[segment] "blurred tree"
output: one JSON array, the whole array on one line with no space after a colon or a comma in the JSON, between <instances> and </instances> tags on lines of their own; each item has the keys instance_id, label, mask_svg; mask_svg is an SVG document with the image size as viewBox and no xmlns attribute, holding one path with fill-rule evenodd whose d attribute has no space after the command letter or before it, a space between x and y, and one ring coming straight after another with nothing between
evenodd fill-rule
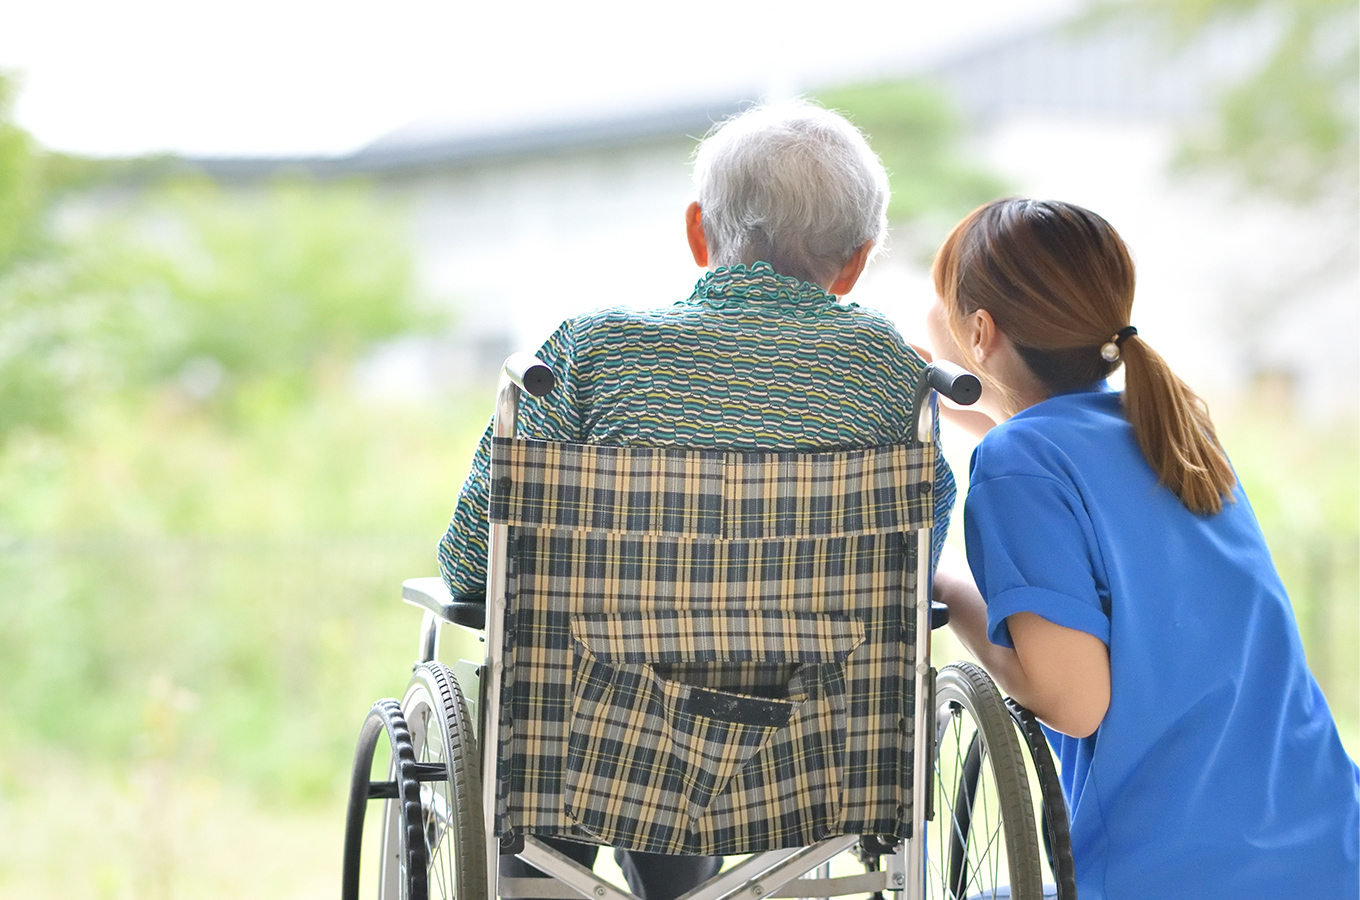
<instances>
[{"instance_id":1,"label":"blurred tree","mask_svg":"<svg viewBox=\"0 0 1360 900\"><path fill-rule=\"evenodd\" d=\"M888 170L892 192L888 214L897 226L899 240L905 238L907 253L927 259L949 227L971 209L1006 192L1006 186L997 176L969 162L963 150L964 129L949 101L938 89L916 81L895 81L819 92L817 101L844 113L869 136L870 142Z\"/></svg>"},{"instance_id":2,"label":"blurred tree","mask_svg":"<svg viewBox=\"0 0 1360 900\"><path fill-rule=\"evenodd\" d=\"M1213 29L1255 18L1273 33L1273 40L1255 68L1223 91L1213 114L1187 134L1180 159L1192 168L1229 170L1247 189L1266 192L1293 202L1311 202L1340 194L1350 203L1356 195L1360 154L1360 7L1352 0L1105 0L1096 6L1096 15L1146 19L1156 23L1177 46L1183 47Z\"/></svg>"},{"instance_id":3,"label":"blurred tree","mask_svg":"<svg viewBox=\"0 0 1360 900\"><path fill-rule=\"evenodd\" d=\"M374 340L437 325L439 317L418 302L402 210L359 181L318 183L301 176L280 180L254 192L228 192L165 161L106 164L45 153L11 118L12 82L0 76L0 446L19 429L59 430L84 405L119 394L171 391L226 412L244 397L276 406L302 397L313 379L342 365ZM132 200L124 192L105 203L111 182L136 178Z\"/></svg>"},{"instance_id":4,"label":"blurred tree","mask_svg":"<svg viewBox=\"0 0 1360 900\"><path fill-rule=\"evenodd\" d=\"M37 231L36 225L42 212L46 185L40 156L30 136L12 121L12 103L15 91L14 81L0 74L0 274L23 253L33 249Z\"/></svg>"},{"instance_id":5,"label":"blurred tree","mask_svg":"<svg viewBox=\"0 0 1360 900\"><path fill-rule=\"evenodd\" d=\"M326 365L342 365L373 341L437 325L437 317L418 302L401 209L379 200L364 182L319 184L300 177L278 180L260 190L227 192L203 179L180 177L167 182L116 217L106 218L70 243L79 293L99 294L102 307L120 309L135 325L121 336L118 358L127 387L173 385L197 400L232 398L239 390L263 387L297 396Z\"/></svg>"},{"instance_id":6,"label":"blurred tree","mask_svg":"<svg viewBox=\"0 0 1360 900\"><path fill-rule=\"evenodd\" d=\"M45 157L30 136L13 122L12 105L16 88L14 80L0 73L0 444L11 429L23 423L51 427L63 420L61 397L71 385L75 360L61 351L61 334L78 328L83 316L70 307L59 311L41 311L45 283L54 274L40 263L47 246L43 226L50 195Z\"/></svg>"}]
</instances>

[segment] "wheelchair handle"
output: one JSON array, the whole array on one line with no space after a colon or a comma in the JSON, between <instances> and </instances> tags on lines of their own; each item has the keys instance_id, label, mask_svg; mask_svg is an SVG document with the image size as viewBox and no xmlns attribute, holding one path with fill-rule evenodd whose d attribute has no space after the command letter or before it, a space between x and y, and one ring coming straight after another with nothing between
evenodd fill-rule
<instances>
[{"instance_id":1,"label":"wheelchair handle","mask_svg":"<svg viewBox=\"0 0 1360 900\"><path fill-rule=\"evenodd\" d=\"M929 363L915 387L910 420L911 433L917 441L924 443L931 441L936 411L932 390L959 405L970 405L979 399L981 392L981 382L976 376L949 362L941 360Z\"/></svg>"},{"instance_id":2,"label":"wheelchair handle","mask_svg":"<svg viewBox=\"0 0 1360 900\"><path fill-rule=\"evenodd\" d=\"M552 369L532 354L527 352L516 352L507 359L503 366L502 375L508 378L522 390L536 397L546 396L555 386L556 379Z\"/></svg>"},{"instance_id":3,"label":"wheelchair handle","mask_svg":"<svg viewBox=\"0 0 1360 900\"><path fill-rule=\"evenodd\" d=\"M981 383L977 376L948 361L937 360L927 366L925 379L934 390L959 405L970 405L979 399L981 392Z\"/></svg>"}]
</instances>

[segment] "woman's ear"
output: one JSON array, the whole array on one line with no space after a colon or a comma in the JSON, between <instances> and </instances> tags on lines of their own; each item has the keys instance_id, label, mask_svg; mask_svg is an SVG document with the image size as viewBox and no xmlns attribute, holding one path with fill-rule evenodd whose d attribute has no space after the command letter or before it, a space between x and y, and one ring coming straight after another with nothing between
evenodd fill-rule
<instances>
[{"instance_id":1,"label":"woman's ear","mask_svg":"<svg viewBox=\"0 0 1360 900\"><path fill-rule=\"evenodd\" d=\"M706 238L703 230L701 218L701 211L698 201L690 202L685 212L686 236L695 262L699 267L708 268L708 250L706 244Z\"/></svg>"},{"instance_id":2,"label":"woman's ear","mask_svg":"<svg viewBox=\"0 0 1360 900\"><path fill-rule=\"evenodd\" d=\"M965 325L965 332L968 342L968 349L974 360L979 366L984 366L989 358L999 349L1003 337L989 312L984 309L978 309L968 316Z\"/></svg>"}]
</instances>

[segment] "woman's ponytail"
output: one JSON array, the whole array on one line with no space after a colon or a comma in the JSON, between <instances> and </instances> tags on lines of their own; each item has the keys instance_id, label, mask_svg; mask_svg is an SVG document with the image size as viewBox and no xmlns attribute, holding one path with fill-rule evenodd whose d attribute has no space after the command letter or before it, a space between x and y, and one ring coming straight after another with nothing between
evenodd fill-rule
<instances>
[{"instance_id":1,"label":"woman's ponytail","mask_svg":"<svg viewBox=\"0 0 1360 900\"><path fill-rule=\"evenodd\" d=\"M1199 514L1212 515L1221 509L1225 498L1230 498L1237 479L1219 443L1205 402L1172 371L1163 358L1143 341L1134 338L1123 343L1121 354L1125 369L1124 410L1142 452L1162 483L1175 494L1188 509Z\"/></svg>"},{"instance_id":2,"label":"woman's ponytail","mask_svg":"<svg viewBox=\"0 0 1360 900\"><path fill-rule=\"evenodd\" d=\"M1235 487L1236 479L1216 436L1206 405L1130 327L1135 279L1134 264L1120 236L1103 218L1074 204L1006 198L981 206L953 228L936 257L932 275L956 340L958 323L975 310L986 309L1031 371L1052 394L1085 388L1109 376L1122 361L1125 366L1124 410L1140 448L1158 478L1191 511L1204 515L1218 512Z\"/></svg>"}]
</instances>

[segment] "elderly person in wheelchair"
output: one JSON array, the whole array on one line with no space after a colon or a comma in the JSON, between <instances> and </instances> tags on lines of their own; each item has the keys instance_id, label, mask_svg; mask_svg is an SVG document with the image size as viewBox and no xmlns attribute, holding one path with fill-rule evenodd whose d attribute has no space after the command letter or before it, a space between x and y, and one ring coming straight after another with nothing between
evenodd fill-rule
<instances>
[{"instance_id":1,"label":"elderly person in wheelchair","mask_svg":"<svg viewBox=\"0 0 1360 900\"><path fill-rule=\"evenodd\" d=\"M884 316L839 300L851 291L885 236L888 187L886 172L860 132L841 116L809 103L755 107L715 127L699 146L693 166L697 199L685 210L685 232L694 261L708 270L687 298L648 309L609 307L564 321L537 354L556 376L557 388L543 398L525 397L518 416L518 436L575 443L753 450L813 451L889 445L912 439L912 393L925 364ZM439 552L440 569L452 597L466 600L485 595L491 429L479 447ZM629 885L644 900L674 900L718 871L721 857L616 851ZM938 456L934 468L934 554L939 552L955 491L950 469ZM552 838L552 846L589 868L597 846ZM524 877L535 872L519 860L505 858L501 874ZM643 286L611 284L605 279L601 290L634 299Z\"/></svg>"}]
</instances>

